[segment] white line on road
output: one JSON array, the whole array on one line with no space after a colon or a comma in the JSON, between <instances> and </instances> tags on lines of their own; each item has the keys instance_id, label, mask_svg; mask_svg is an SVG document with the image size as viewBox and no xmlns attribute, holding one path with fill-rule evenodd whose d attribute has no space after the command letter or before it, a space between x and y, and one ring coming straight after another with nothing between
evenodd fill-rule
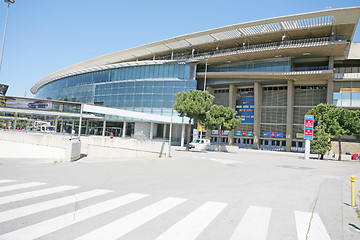
<instances>
[{"instance_id":1,"label":"white line on road","mask_svg":"<svg viewBox=\"0 0 360 240\"><path fill-rule=\"evenodd\" d=\"M14 182L18 180L3 179L1 181L0 179L0 184L5 183Z\"/></svg>"},{"instance_id":2,"label":"white line on road","mask_svg":"<svg viewBox=\"0 0 360 240\"><path fill-rule=\"evenodd\" d=\"M196 238L213 220L227 205L227 203L211 202L207 202L174 225L158 237L156 240L191 240Z\"/></svg>"},{"instance_id":3,"label":"white line on road","mask_svg":"<svg viewBox=\"0 0 360 240\"><path fill-rule=\"evenodd\" d=\"M0 192L3 192L15 190L26 188L38 186L44 185L47 183L33 182L28 182L30 183L25 183L12 185L8 186L0 187Z\"/></svg>"},{"instance_id":4,"label":"white line on road","mask_svg":"<svg viewBox=\"0 0 360 240\"><path fill-rule=\"evenodd\" d=\"M311 212L307 212L295 211L295 215L297 230L298 239L301 240L305 239L310 240L329 240L331 239L326 229L321 220L320 216L316 213L313 214L313 217L311 221L310 230L308 234L308 237L306 237L308 230L311 217L312 213Z\"/></svg>"},{"instance_id":5,"label":"white line on road","mask_svg":"<svg viewBox=\"0 0 360 240\"><path fill-rule=\"evenodd\" d=\"M149 195L135 193L131 193L126 195L102 202L79 210L76 210L70 213L62 215L58 217L54 218L23 228L10 232L0 236L0 240L32 240L66 227L90 218L130 203L148 196Z\"/></svg>"},{"instance_id":6,"label":"white line on road","mask_svg":"<svg viewBox=\"0 0 360 240\"><path fill-rule=\"evenodd\" d=\"M272 209L271 208L250 206L241 220L239 224L235 230L230 240L246 239L247 240L266 240L268 228L269 223Z\"/></svg>"},{"instance_id":7,"label":"white line on road","mask_svg":"<svg viewBox=\"0 0 360 240\"><path fill-rule=\"evenodd\" d=\"M115 221L109 224L95 230L74 240L91 240L95 239L108 240L113 240L117 239L136 228L158 216L176 206L186 201L186 199L178 198L173 198L169 197L151 205L126 216Z\"/></svg>"},{"instance_id":8,"label":"white line on road","mask_svg":"<svg viewBox=\"0 0 360 240\"><path fill-rule=\"evenodd\" d=\"M52 194L75 189L80 187L73 186L69 186L66 185L62 186L50 188L34 191L27 192L18 194L11 195L3 197L0 197L0 205L22 200L30 199L38 197Z\"/></svg>"},{"instance_id":9,"label":"white line on road","mask_svg":"<svg viewBox=\"0 0 360 240\"><path fill-rule=\"evenodd\" d=\"M74 203L94 197L102 195L113 191L109 190L98 189L89 191L60 198L43 202L38 203L30 205L9 210L0 212L0 223L18 218L26 216L37 213L69 204Z\"/></svg>"}]
</instances>

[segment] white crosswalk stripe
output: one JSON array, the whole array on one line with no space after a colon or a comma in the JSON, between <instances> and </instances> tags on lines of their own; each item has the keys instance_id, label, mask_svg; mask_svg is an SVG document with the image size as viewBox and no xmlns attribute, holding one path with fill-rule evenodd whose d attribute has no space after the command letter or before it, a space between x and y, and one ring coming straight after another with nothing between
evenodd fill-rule
<instances>
[{"instance_id":1,"label":"white crosswalk stripe","mask_svg":"<svg viewBox=\"0 0 360 240\"><path fill-rule=\"evenodd\" d=\"M238 226L235 230L230 240L242 239L251 240L266 240L269 222L270 222L271 208L260 207L250 206L241 220Z\"/></svg>"},{"instance_id":2,"label":"white crosswalk stripe","mask_svg":"<svg viewBox=\"0 0 360 240\"><path fill-rule=\"evenodd\" d=\"M125 205L148 196L149 195L135 193L131 193L126 195L109 200L66 214L23 228L10 232L0 236L0 240L32 240L66 227L82 221Z\"/></svg>"},{"instance_id":3,"label":"white crosswalk stripe","mask_svg":"<svg viewBox=\"0 0 360 240\"><path fill-rule=\"evenodd\" d=\"M184 240L182 239L190 240L195 239L209 224L227 205L227 203L212 202L208 202L203 205L184 218L172 227L155 239L158 240Z\"/></svg>"},{"instance_id":4,"label":"white crosswalk stripe","mask_svg":"<svg viewBox=\"0 0 360 240\"><path fill-rule=\"evenodd\" d=\"M329 240L331 239L325 227L322 222L320 217L317 213L303 212L299 211L295 211L295 215L297 230L298 239L301 240ZM310 223L311 220L311 225Z\"/></svg>"},{"instance_id":5,"label":"white crosswalk stripe","mask_svg":"<svg viewBox=\"0 0 360 240\"><path fill-rule=\"evenodd\" d=\"M108 240L115 240L136 228L158 216L176 206L186 201L186 199L178 198L171 198L171 197L160 201L126 216L115 221L96 230L82 236L75 240L91 240L95 239Z\"/></svg>"},{"instance_id":6,"label":"white crosswalk stripe","mask_svg":"<svg viewBox=\"0 0 360 240\"><path fill-rule=\"evenodd\" d=\"M221 240L236 240L240 239L253 240L263 240L268 239L268 230L271 221L277 221L278 215L272 214L272 207L249 206L242 217L234 215L244 207L222 202L204 201L201 206L194 207L192 199L169 197L163 199L151 200L148 194L132 193L121 196L113 197L109 200L102 200L102 196L111 192L116 193L110 190L98 189L82 192L75 186L60 186L25 192L20 189L44 185L45 183L30 182L1 187L2 192L19 190L19 194L7 193L10 195L0 197L0 205L3 204L0 214L0 240L31 240L41 238L48 239L50 235L62 239L56 231L69 227L69 234L65 239L88 240L96 239L107 240L114 240L131 233L135 236L144 236L142 232L160 228L162 232L152 232L151 239L160 240L194 240L206 236L211 236L217 228L228 231ZM291 213L295 217L288 220L296 223L296 233L294 227L293 234L300 240L327 240L331 239L318 213L296 211ZM80 209L71 210L68 206L66 213L52 218L47 218L44 211L59 211L67 205L82 201L89 201L91 198L93 203ZM76 224L86 220L96 223L97 227L93 228L86 224L82 225L78 233ZM132 210L137 205L125 206L144 198L141 204L146 207ZM127 215L116 218L113 214L121 210L130 211ZM110 214L115 221L107 221L99 214ZM31 223L32 219L38 219L42 218L39 223ZM20 200L33 199L30 205L27 201ZM186 209L184 213L179 217L180 211ZM70 192L65 192L74 189L78 193ZM234 223L234 219L242 219ZM112 211L123 206L118 211ZM30 215L32 218L22 218ZM230 219L231 225L226 224ZM152 201L151 205L145 202ZM15 202L13 205L4 205ZM273 237L274 232L270 232ZM23 222L27 224L22 226Z\"/></svg>"},{"instance_id":7,"label":"white crosswalk stripe","mask_svg":"<svg viewBox=\"0 0 360 240\"><path fill-rule=\"evenodd\" d=\"M37 213L62 206L69 204L74 203L94 197L102 195L112 191L106 190L98 189L96 190L88 191L86 192L52 200L35 204L0 212L0 223L18 218Z\"/></svg>"},{"instance_id":8,"label":"white crosswalk stripe","mask_svg":"<svg viewBox=\"0 0 360 240\"><path fill-rule=\"evenodd\" d=\"M31 183L25 183L12 185L8 186L0 187L0 192L5 192L9 191L22 189L32 187L44 185L47 183L33 182L29 182Z\"/></svg>"},{"instance_id":9,"label":"white crosswalk stripe","mask_svg":"<svg viewBox=\"0 0 360 240\"><path fill-rule=\"evenodd\" d=\"M62 186L50 188L39 190L33 191L17 194L12 195L3 197L0 197L0 205L22 200L30 199L42 196L50 195L51 194L58 193L62 192L79 188L80 187L74 186L70 186L64 185L66 186Z\"/></svg>"},{"instance_id":10,"label":"white crosswalk stripe","mask_svg":"<svg viewBox=\"0 0 360 240\"><path fill-rule=\"evenodd\" d=\"M0 179L0 184L5 183L14 182L17 180L4 179Z\"/></svg>"}]
</instances>

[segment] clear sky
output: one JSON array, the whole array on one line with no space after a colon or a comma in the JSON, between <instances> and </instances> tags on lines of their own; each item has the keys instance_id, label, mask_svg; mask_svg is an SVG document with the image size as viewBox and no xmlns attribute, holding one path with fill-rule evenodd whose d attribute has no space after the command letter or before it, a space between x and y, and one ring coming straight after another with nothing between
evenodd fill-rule
<instances>
[{"instance_id":1,"label":"clear sky","mask_svg":"<svg viewBox=\"0 0 360 240\"><path fill-rule=\"evenodd\" d=\"M336 8L360 6L360 0L305 0L295 1L273 0L253 0L249 1L219 0L215 1L189 0L174 1L168 0L138 0L134 1L124 0L17 0L15 4L10 7L3 60L0 76L0 83L9 84L9 89L7 95L33 97L29 89L40 79L58 70L85 60L148 43L199 31L240 23L268 18L323 10L330 7ZM7 4L0 0L0 33L1 41L4 29ZM360 41L360 31L356 30L354 41Z\"/></svg>"}]
</instances>

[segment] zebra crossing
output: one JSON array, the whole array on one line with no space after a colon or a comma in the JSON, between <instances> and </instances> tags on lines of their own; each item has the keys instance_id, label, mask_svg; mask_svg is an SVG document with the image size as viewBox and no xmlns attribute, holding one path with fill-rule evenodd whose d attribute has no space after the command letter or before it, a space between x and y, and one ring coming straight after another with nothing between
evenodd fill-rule
<instances>
[{"instance_id":1,"label":"zebra crossing","mask_svg":"<svg viewBox=\"0 0 360 240\"><path fill-rule=\"evenodd\" d=\"M121 207L125 208L130 205L150 198L150 194L136 193L130 193L118 196L114 191L103 189L98 189L83 191L79 186L67 186L45 187L46 183L33 182L25 183L19 183L15 180L7 179L0 179L0 235L0 240L16 240L49 239L48 235L66 228L76 228L77 224L87 221L97 221L100 215L108 214ZM94 229L87 229L87 232L65 239L87 240L100 239L105 240L120 239L134 230L141 231L143 225L150 223L160 217L170 215L174 209L192 201L191 199L172 197L164 197L146 205L108 222L104 222ZM224 202L205 201L195 208L190 210L183 215L152 239L159 240L195 240L205 231L221 220L221 214L227 210L234 205ZM272 215L272 209L268 207L254 206L249 206L241 219L229 232L230 240L244 239L249 240L258 240L267 239L270 222L276 220ZM296 222L296 231L294 235L300 240L310 239L325 240L331 239L320 217L317 213L294 211L294 218L288 220ZM34 216L47 211L52 211L69 205L96 199L96 201L84 207L65 212L53 217L30 223L15 229L4 230L6 225L15 221L20 221L24 217ZM111 193L116 195L115 197L98 200ZM34 187L43 189L33 190ZM311 220L311 228L308 227ZM49 199L43 201L44 197Z\"/></svg>"}]
</instances>

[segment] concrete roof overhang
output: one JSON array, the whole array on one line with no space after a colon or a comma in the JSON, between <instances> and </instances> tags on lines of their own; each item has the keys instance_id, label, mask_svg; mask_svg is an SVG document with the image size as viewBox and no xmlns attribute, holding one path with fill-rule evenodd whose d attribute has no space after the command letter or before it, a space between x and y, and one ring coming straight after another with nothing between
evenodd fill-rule
<instances>
[{"instance_id":1,"label":"concrete roof overhang","mask_svg":"<svg viewBox=\"0 0 360 240\"><path fill-rule=\"evenodd\" d=\"M352 40L360 14L360 7L350 7L352 8L331 9L314 12L267 19L232 25L180 36L147 44L98 57L73 65L58 71L42 79L32 87L31 92L35 94L40 87L50 82L53 77L66 73L81 70L87 68L138 60L150 59L154 56L161 56L179 52L192 51L193 48L198 52L204 52L220 48L227 48L234 47L234 44L245 43L253 45L263 43L280 41L284 35L286 39L295 39L312 38L328 36L329 37L333 34L340 36L347 36L348 41Z\"/></svg>"}]
</instances>

